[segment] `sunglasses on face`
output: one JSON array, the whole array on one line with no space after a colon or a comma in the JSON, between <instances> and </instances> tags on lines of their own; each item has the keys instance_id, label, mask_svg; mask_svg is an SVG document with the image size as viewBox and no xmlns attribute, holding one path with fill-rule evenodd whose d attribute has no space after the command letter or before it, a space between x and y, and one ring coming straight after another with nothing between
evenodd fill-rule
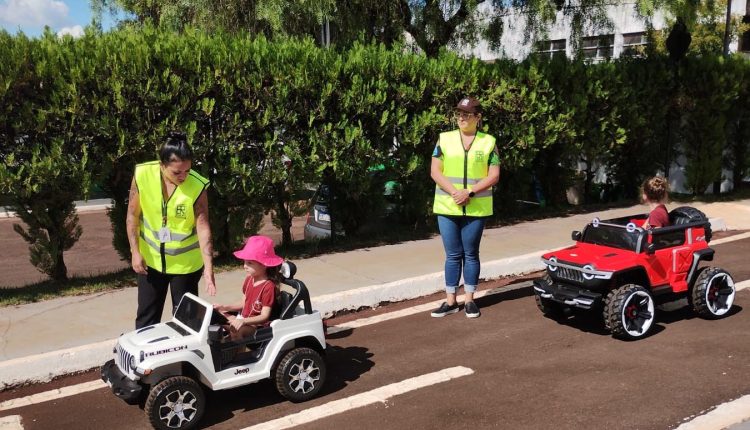
<instances>
[{"instance_id":1,"label":"sunglasses on face","mask_svg":"<svg viewBox=\"0 0 750 430\"><path fill-rule=\"evenodd\" d=\"M473 113L461 112L455 112L454 115L457 119L470 119L475 117L475 114Z\"/></svg>"}]
</instances>

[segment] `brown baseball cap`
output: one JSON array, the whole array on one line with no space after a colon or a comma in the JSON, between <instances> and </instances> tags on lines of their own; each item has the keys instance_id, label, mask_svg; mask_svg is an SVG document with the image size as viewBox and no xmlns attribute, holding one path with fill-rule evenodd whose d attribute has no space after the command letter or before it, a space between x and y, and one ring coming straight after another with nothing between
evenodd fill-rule
<instances>
[{"instance_id":1,"label":"brown baseball cap","mask_svg":"<svg viewBox=\"0 0 750 430\"><path fill-rule=\"evenodd\" d=\"M456 109L464 112L476 114L482 112L482 108L480 102L476 99L472 97L466 97L461 99L457 105Z\"/></svg>"}]
</instances>

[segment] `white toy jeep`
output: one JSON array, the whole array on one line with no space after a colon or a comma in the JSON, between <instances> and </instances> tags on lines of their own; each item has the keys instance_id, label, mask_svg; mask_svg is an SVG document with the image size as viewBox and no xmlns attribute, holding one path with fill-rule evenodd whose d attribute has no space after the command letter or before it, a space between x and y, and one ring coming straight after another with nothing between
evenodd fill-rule
<instances>
[{"instance_id":1,"label":"white toy jeep","mask_svg":"<svg viewBox=\"0 0 750 430\"><path fill-rule=\"evenodd\" d=\"M325 381L326 369L322 356L326 348L323 323L319 312L312 310L309 294L304 283L293 278L296 267L287 261L282 267L283 283L294 290L294 295L282 290L277 299L276 314L268 327L258 329L251 337L234 342L225 337L221 325L227 321L211 304L192 294L186 294L179 304L171 321L146 327L121 335L113 351L114 359L107 362L101 369L101 378L110 385L114 394L131 404L141 403L152 426L157 429L190 429L196 427L204 412L206 403L203 389L222 390L249 384L272 377L280 394L290 400L296 402L308 400L318 393Z\"/></svg>"}]
</instances>

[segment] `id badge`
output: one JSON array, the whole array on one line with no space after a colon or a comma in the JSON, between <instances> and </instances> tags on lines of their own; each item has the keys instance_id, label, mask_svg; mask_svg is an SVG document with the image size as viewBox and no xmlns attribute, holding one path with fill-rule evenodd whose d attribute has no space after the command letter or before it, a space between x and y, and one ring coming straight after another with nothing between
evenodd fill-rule
<instances>
[{"instance_id":1,"label":"id badge","mask_svg":"<svg viewBox=\"0 0 750 430\"><path fill-rule=\"evenodd\" d=\"M171 234L170 230L166 227L162 227L158 232L158 237L161 243L171 242Z\"/></svg>"}]
</instances>

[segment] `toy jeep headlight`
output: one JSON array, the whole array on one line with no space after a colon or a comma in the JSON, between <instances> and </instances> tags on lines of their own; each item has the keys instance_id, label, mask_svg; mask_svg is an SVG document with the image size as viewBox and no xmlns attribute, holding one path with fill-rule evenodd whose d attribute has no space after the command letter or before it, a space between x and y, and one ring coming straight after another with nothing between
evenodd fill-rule
<instances>
[{"instance_id":1,"label":"toy jeep headlight","mask_svg":"<svg viewBox=\"0 0 750 430\"><path fill-rule=\"evenodd\" d=\"M547 262L547 269L552 272L556 271L558 267L557 266L557 258L555 257L551 257Z\"/></svg>"},{"instance_id":2,"label":"toy jeep headlight","mask_svg":"<svg viewBox=\"0 0 750 430\"><path fill-rule=\"evenodd\" d=\"M597 270L591 264L587 264L581 268L581 274L585 280L602 279L611 279L612 275L612 272Z\"/></svg>"},{"instance_id":3,"label":"toy jeep headlight","mask_svg":"<svg viewBox=\"0 0 750 430\"><path fill-rule=\"evenodd\" d=\"M586 280L590 280L594 279L595 275L593 273L589 273L594 271L594 267L591 265L584 265L583 268L582 275Z\"/></svg>"},{"instance_id":4,"label":"toy jeep headlight","mask_svg":"<svg viewBox=\"0 0 750 430\"><path fill-rule=\"evenodd\" d=\"M137 367L137 360L135 356L133 356L135 355L131 356L129 361L129 365L131 369L136 369Z\"/></svg>"}]
</instances>

